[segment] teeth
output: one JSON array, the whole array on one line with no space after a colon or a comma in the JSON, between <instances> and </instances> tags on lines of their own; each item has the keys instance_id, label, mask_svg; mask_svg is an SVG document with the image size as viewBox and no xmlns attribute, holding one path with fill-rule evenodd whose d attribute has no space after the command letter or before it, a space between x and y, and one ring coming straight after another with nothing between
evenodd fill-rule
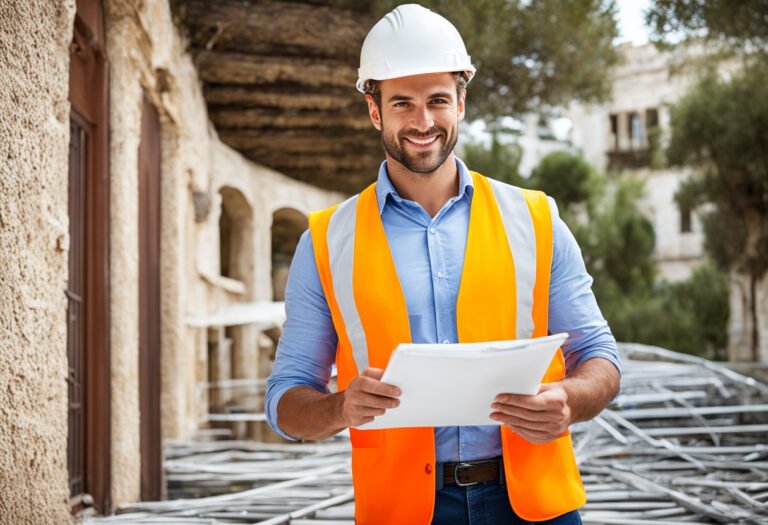
<instances>
[{"instance_id":1,"label":"teeth","mask_svg":"<svg viewBox=\"0 0 768 525\"><path fill-rule=\"evenodd\" d=\"M421 145L425 145L429 144L433 142L437 139L437 136L435 136L430 138L426 139L419 140L412 137L408 137L408 140L416 144Z\"/></svg>"}]
</instances>

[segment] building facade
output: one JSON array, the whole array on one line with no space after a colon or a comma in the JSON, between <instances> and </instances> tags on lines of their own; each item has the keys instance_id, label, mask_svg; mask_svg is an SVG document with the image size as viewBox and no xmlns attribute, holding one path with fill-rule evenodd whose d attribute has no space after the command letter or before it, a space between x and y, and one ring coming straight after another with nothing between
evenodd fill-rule
<instances>
[{"instance_id":1,"label":"building facade","mask_svg":"<svg viewBox=\"0 0 768 525\"><path fill-rule=\"evenodd\" d=\"M217 392L209 385L234 380L257 382L267 374L274 341L265 335L279 323L280 312L268 304L282 295L286 268L309 212L340 202L344 195L292 179L248 159L221 141L209 118L198 73L166 0L11 0L0 3L0 204L0 312L2 343L0 354L0 524L68 523L76 511L91 508L104 514L123 503L162 497L161 440L188 437L209 424L207 416L241 403L225 390ZM258 411L258 398L248 408Z\"/></svg>"},{"instance_id":2,"label":"building facade","mask_svg":"<svg viewBox=\"0 0 768 525\"><path fill-rule=\"evenodd\" d=\"M670 106L684 95L695 79L693 75L673 74L673 67L678 57L674 52L660 52L652 45L634 46L625 43L621 48L624 61L616 70L611 101L597 105L572 105L568 113L573 122L572 141L588 162L602 170L630 173L645 182L645 196L640 207L653 225L656 237L656 258L662 278L672 281L686 279L695 266L704 260L702 228L696 214L679 207L674 198L680 184L691 175L689 168L667 167L662 150L669 136Z\"/></svg>"}]
</instances>

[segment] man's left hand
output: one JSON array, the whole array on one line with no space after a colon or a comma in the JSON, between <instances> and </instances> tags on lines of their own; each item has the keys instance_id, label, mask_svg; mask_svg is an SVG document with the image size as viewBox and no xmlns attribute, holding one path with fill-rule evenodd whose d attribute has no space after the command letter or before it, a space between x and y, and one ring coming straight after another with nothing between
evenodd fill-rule
<instances>
[{"instance_id":1,"label":"man's left hand","mask_svg":"<svg viewBox=\"0 0 768 525\"><path fill-rule=\"evenodd\" d=\"M568 404L568 395L560 382L543 384L536 395L505 394L497 395L491 407L494 411L489 415L493 419L499 421L508 426L516 433L528 441L534 443L545 443L560 437L567 429L571 422L571 410Z\"/></svg>"}]
</instances>

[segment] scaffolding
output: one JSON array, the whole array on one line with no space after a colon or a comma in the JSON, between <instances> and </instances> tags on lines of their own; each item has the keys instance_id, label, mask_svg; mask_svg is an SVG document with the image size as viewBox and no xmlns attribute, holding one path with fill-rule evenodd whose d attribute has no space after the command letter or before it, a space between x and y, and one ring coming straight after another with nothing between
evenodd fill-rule
<instances>
[{"instance_id":1,"label":"scaffolding","mask_svg":"<svg viewBox=\"0 0 768 525\"><path fill-rule=\"evenodd\" d=\"M768 524L768 386L717 363L655 347L625 343L620 346L624 370L621 395L595 419L571 426L578 463L589 498L581 510L583 523L596 525L744 524ZM318 444L272 444L243 441L167 442L165 469L169 501L135 503L120 509L116 516L94 519L88 523L227 524L353 525L354 495L352 490L349 440L343 435Z\"/></svg>"}]
</instances>

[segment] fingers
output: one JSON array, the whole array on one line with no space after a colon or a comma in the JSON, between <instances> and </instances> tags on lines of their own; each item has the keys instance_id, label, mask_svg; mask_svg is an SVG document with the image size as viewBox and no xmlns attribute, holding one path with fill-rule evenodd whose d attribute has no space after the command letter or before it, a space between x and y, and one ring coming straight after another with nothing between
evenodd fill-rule
<instances>
[{"instance_id":1,"label":"fingers","mask_svg":"<svg viewBox=\"0 0 768 525\"><path fill-rule=\"evenodd\" d=\"M400 389L395 386L379 381L384 371L380 369L368 368L363 371L361 375L354 379L349 386L353 388L358 388L366 392L382 396L395 397L399 397L401 393Z\"/></svg>"},{"instance_id":2,"label":"fingers","mask_svg":"<svg viewBox=\"0 0 768 525\"><path fill-rule=\"evenodd\" d=\"M541 444L549 442L557 438L560 434L553 435L552 433L537 431L516 427L510 427L513 431L527 441L533 443Z\"/></svg>"},{"instance_id":3,"label":"fingers","mask_svg":"<svg viewBox=\"0 0 768 525\"><path fill-rule=\"evenodd\" d=\"M397 407L400 403L399 399L390 397L377 395L366 392L355 392L351 401L351 402L360 407L375 409L389 409Z\"/></svg>"},{"instance_id":4,"label":"fingers","mask_svg":"<svg viewBox=\"0 0 768 525\"><path fill-rule=\"evenodd\" d=\"M380 380L383 375L384 370L382 369L369 367L369 368L364 369L360 375L368 377L375 379Z\"/></svg>"},{"instance_id":5,"label":"fingers","mask_svg":"<svg viewBox=\"0 0 768 525\"><path fill-rule=\"evenodd\" d=\"M357 426L372 421L374 417L383 415L389 409L399 406L399 400L395 398L380 396L357 390L351 389L344 390L344 400L343 413L348 426Z\"/></svg>"},{"instance_id":6,"label":"fingers","mask_svg":"<svg viewBox=\"0 0 768 525\"><path fill-rule=\"evenodd\" d=\"M509 405L502 403L492 403L491 408L497 412L503 414L513 416L523 421L534 422L546 422L551 420L551 414L549 411L539 410L533 410L513 405Z\"/></svg>"},{"instance_id":7,"label":"fingers","mask_svg":"<svg viewBox=\"0 0 768 525\"><path fill-rule=\"evenodd\" d=\"M372 421L374 417L383 415L387 410L399 406L400 402L398 398L401 393L399 388L389 384L383 383L379 380L382 376L384 370L373 368L366 368L358 377L354 378L343 392L343 416L348 426L358 426Z\"/></svg>"},{"instance_id":8,"label":"fingers","mask_svg":"<svg viewBox=\"0 0 768 525\"><path fill-rule=\"evenodd\" d=\"M546 421L531 421L511 415L499 412L493 412L490 416L492 419L500 422L508 426L534 432L541 432L557 436L563 432L568 425L566 417L555 417Z\"/></svg>"},{"instance_id":9,"label":"fingers","mask_svg":"<svg viewBox=\"0 0 768 525\"><path fill-rule=\"evenodd\" d=\"M532 411L544 411L555 410L567 404L567 394L563 388L547 385L542 385L542 389L535 395L527 395L503 393L496 396L494 402L500 404L508 405L525 409Z\"/></svg>"},{"instance_id":10,"label":"fingers","mask_svg":"<svg viewBox=\"0 0 768 525\"><path fill-rule=\"evenodd\" d=\"M557 438L567 429L571 418L570 408L567 402L567 394L560 384L554 383L542 385L537 394L530 396L514 394L499 394L491 405L492 411L490 418L508 426L526 440L535 443L544 443Z\"/></svg>"}]
</instances>

